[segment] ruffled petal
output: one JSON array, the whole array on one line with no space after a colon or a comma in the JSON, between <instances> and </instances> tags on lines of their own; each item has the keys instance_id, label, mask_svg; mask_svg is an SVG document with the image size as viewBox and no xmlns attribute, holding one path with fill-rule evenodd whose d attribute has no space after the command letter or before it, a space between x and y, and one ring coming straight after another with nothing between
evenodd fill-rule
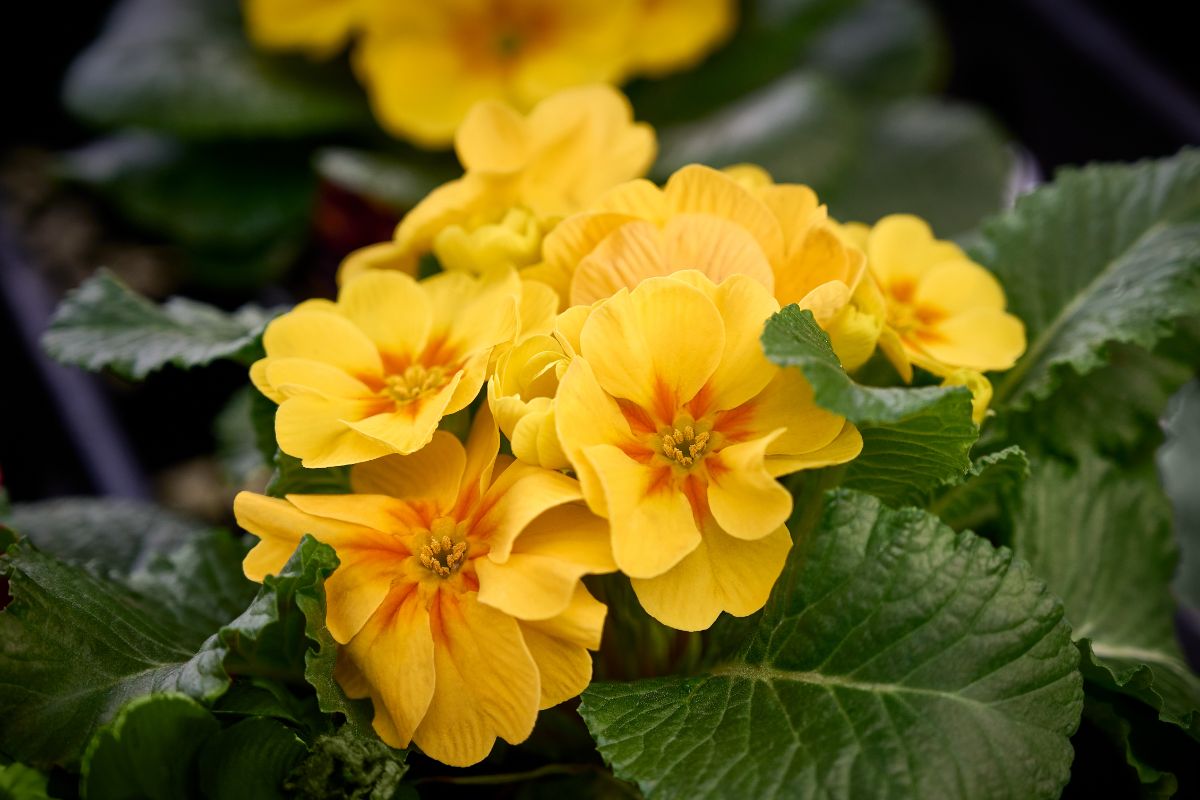
<instances>
[{"instance_id":1,"label":"ruffled petal","mask_svg":"<svg viewBox=\"0 0 1200 800\"><path fill-rule=\"evenodd\" d=\"M576 584L570 605L560 614L548 620L518 622L527 646L539 669L541 688L540 708L545 709L571 698L581 693L592 680L592 657L587 651L599 649L606 611L605 606L593 598L582 584Z\"/></svg>"},{"instance_id":2,"label":"ruffled petal","mask_svg":"<svg viewBox=\"0 0 1200 800\"><path fill-rule=\"evenodd\" d=\"M571 363L560 384L556 399L555 420L559 440L579 479L584 496L591 508L598 513L604 514L606 507L603 489L596 474L582 455L582 451L589 446L603 444L630 445L633 441L632 431L616 402L601 388L590 365L580 358Z\"/></svg>"},{"instance_id":3,"label":"ruffled petal","mask_svg":"<svg viewBox=\"0 0 1200 800\"><path fill-rule=\"evenodd\" d=\"M463 376L459 371L443 387L433 394L422 396L406 403L388 408L370 416L356 420L346 420L344 425L385 450L380 455L395 453L406 454L416 452L429 443L441 418L448 413L448 407Z\"/></svg>"},{"instance_id":4,"label":"ruffled petal","mask_svg":"<svg viewBox=\"0 0 1200 800\"><path fill-rule=\"evenodd\" d=\"M551 508L581 500L582 496L579 482L562 473L518 462L503 471L484 494L469 522L473 534L487 540L490 546L489 557L496 562L506 561L514 541L529 524Z\"/></svg>"},{"instance_id":5,"label":"ruffled petal","mask_svg":"<svg viewBox=\"0 0 1200 800\"><path fill-rule=\"evenodd\" d=\"M714 518L724 531L736 538L750 540L762 538L784 524L792 512L792 494L776 481L766 467L766 455L768 447L783 431L777 431L772 434L758 439L728 446L705 459L709 479L707 495L709 507Z\"/></svg>"},{"instance_id":6,"label":"ruffled petal","mask_svg":"<svg viewBox=\"0 0 1200 800\"><path fill-rule=\"evenodd\" d=\"M392 447L361 434L353 429L352 425L378 414L391 404L377 400L347 400L310 394L292 396L283 402L276 413L275 426L277 442L283 452L301 459L303 466L313 468L347 465L371 460L394 452Z\"/></svg>"}]
</instances>

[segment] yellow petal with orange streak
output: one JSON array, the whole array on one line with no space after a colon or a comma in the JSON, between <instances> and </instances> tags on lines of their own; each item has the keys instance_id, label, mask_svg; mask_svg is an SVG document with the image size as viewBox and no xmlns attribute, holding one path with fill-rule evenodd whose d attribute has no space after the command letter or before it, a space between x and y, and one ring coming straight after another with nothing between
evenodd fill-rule
<instances>
[{"instance_id":1,"label":"yellow petal with orange streak","mask_svg":"<svg viewBox=\"0 0 1200 800\"><path fill-rule=\"evenodd\" d=\"M569 605L561 614L547 620L518 622L526 643L538 667L541 687L540 708L545 709L578 695L590 682L592 674L592 659L587 649L599 649L606 610L605 606L593 598L581 583L577 583Z\"/></svg>"},{"instance_id":2,"label":"yellow petal with orange streak","mask_svg":"<svg viewBox=\"0 0 1200 800\"><path fill-rule=\"evenodd\" d=\"M440 510L447 511L455 504L466 463L466 452L463 445L454 435L444 431L436 431L426 447L407 455L392 455L356 465L351 469L351 486L355 493L387 495L403 500L420 500L429 501Z\"/></svg>"},{"instance_id":3,"label":"yellow petal with orange streak","mask_svg":"<svg viewBox=\"0 0 1200 800\"><path fill-rule=\"evenodd\" d=\"M432 325L433 312L427 294L414 278L397 271L373 270L342 284L337 303L338 311L348 318L369 337L381 353L410 358L422 352L428 339Z\"/></svg>"},{"instance_id":4,"label":"yellow petal with orange streak","mask_svg":"<svg viewBox=\"0 0 1200 800\"><path fill-rule=\"evenodd\" d=\"M712 516L725 532L738 539L755 540L764 537L785 523L792 511L792 494L776 481L765 465L767 449L784 430L778 430L764 437L727 446L704 459L709 473L707 497Z\"/></svg>"},{"instance_id":5,"label":"yellow petal with orange streak","mask_svg":"<svg viewBox=\"0 0 1200 800\"><path fill-rule=\"evenodd\" d=\"M322 362L339 368L354 377L381 376L382 364L378 350L368 337L348 319L330 311L300 310L287 313L269 323L263 334L263 344L268 358L298 357Z\"/></svg>"}]
</instances>

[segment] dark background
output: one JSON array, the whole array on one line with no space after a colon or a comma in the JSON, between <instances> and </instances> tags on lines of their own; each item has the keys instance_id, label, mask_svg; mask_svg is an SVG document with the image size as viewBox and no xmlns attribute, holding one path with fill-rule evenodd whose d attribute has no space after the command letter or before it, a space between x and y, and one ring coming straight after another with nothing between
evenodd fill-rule
<instances>
[{"instance_id":1,"label":"dark background","mask_svg":"<svg viewBox=\"0 0 1200 800\"><path fill-rule=\"evenodd\" d=\"M1014 140L1025 146L1047 176L1058 166L1097 160L1124 160L1169 155L1185 145L1200 143L1200 70L1195 53L1195 27L1183 18L1188 4L1163 0L992 0L985 2L931 1L950 47L945 94L985 107ZM27 308L0 308L0 461L4 484L15 501L102 491L147 497L155 492L147 476L213 449L208 423L243 377L239 367L218 364L198 376L169 371L151 378L144 390L135 391L111 379L94 379L46 365L27 345L29 322L45 310L25 301ZM53 4L17 3L7 10L0 49L8 112L0 134L0 156L26 144L52 150L78 144L89 136L60 109L57 90L69 60L95 37L109 9L106 3ZM79 442L91 433L93 446L100 442L106 411L72 431L63 429L61 399L85 401L99 384L117 421L114 439L86 454ZM0 233L0 262L24 255ZM47 386L58 379L57 394Z\"/></svg>"}]
</instances>

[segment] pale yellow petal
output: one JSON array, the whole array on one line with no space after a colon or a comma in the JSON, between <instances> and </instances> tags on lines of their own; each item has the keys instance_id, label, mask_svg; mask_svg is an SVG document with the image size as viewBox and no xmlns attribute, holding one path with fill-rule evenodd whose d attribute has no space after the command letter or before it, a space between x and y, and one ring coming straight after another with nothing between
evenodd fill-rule
<instances>
[{"instance_id":1,"label":"pale yellow petal","mask_svg":"<svg viewBox=\"0 0 1200 800\"><path fill-rule=\"evenodd\" d=\"M335 366L355 377L380 376L382 371L382 363L377 349L368 337L349 320L329 311L301 310L288 313L273 320L264 331L263 344L269 358L295 357L315 360Z\"/></svg>"},{"instance_id":2,"label":"pale yellow petal","mask_svg":"<svg viewBox=\"0 0 1200 800\"><path fill-rule=\"evenodd\" d=\"M455 133L455 148L459 159L465 170L499 173L515 172L525 166L531 156L531 133L523 116L507 104L496 100L485 100L473 106Z\"/></svg>"},{"instance_id":3,"label":"pale yellow petal","mask_svg":"<svg viewBox=\"0 0 1200 800\"><path fill-rule=\"evenodd\" d=\"M675 172L667 182L664 192L672 214L693 213L708 214L732 221L744 228L757 240L769 263L780 263L784 252L783 234L779 222L769 208L748 189L720 171L699 165L688 165Z\"/></svg>"},{"instance_id":4,"label":"pale yellow petal","mask_svg":"<svg viewBox=\"0 0 1200 800\"><path fill-rule=\"evenodd\" d=\"M413 278L401 272L376 270L367 272L343 284L338 297L337 309L370 338L381 353L399 356L409 356L419 353L424 349L432 324L432 311L426 294Z\"/></svg>"}]
</instances>

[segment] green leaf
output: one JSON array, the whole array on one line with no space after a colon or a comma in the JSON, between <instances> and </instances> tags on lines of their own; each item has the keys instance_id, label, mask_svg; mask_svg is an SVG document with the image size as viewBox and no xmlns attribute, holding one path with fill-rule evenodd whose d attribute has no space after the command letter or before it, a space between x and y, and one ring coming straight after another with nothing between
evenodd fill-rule
<instances>
[{"instance_id":1,"label":"green leaf","mask_svg":"<svg viewBox=\"0 0 1200 800\"><path fill-rule=\"evenodd\" d=\"M1054 461L1036 462L1015 513L1014 548L1062 599L1083 657L1081 667L1085 677L1101 686L1135 696L1159 712L1160 717L1200 739L1200 680L1190 671L1175 640L1173 624L1175 606L1169 587L1176 560L1169 510L1152 471L1140 474L1092 457L1073 467Z\"/></svg>"},{"instance_id":2,"label":"green leaf","mask_svg":"<svg viewBox=\"0 0 1200 800\"><path fill-rule=\"evenodd\" d=\"M926 98L899 100L875 111L865 123L854 157L834 180L815 184L819 195L838 219L872 222L890 213L913 213L926 219L941 238L953 236L975 228L985 216L997 212L1003 205L1008 189L1012 160L1003 138L980 112L970 107Z\"/></svg>"},{"instance_id":3,"label":"green leaf","mask_svg":"<svg viewBox=\"0 0 1200 800\"><path fill-rule=\"evenodd\" d=\"M48 780L46 776L36 770L17 763L0 766L0 800L50 800L47 792Z\"/></svg>"},{"instance_id":4,"label":"green leaf","mask_svg":"<svg viewBox=\"0 0 1200 800\"><path fill-rule=\"evenodd\" d=\"M822 407L847 418L859 427L864 441L863 453L849 465L845 485L873 493L893 506L922 501L938 485L958 480L970 466L969 450L979 433L971 418L971 394L964 387L878 388L858 385L844 372L825 335L809 312L792 305L769 318L761 340L768 359L783 367L799 367L813 388L815 401Z\"/></svg>"},{"instance_id":5,"label":"green leaf","mask_svg":"<svg viewBox=\"0 0 1200 800\"><path fill-rule=\"evenodd\" d=\"M596 683L586 690L580 711L617 776L637 781L649 798L750 797L898 797L1053 798L1067 782L1072 755L1068 738L1078 724L1083 699L1075 652L1060 604L1013 554L969 533L956 534L924 511L885 509L876 498L843 490L828 495L819 525L799 538L755 633L736 659L703 675L618 684Z\"/></svg>"},{"instance_id":6,"label":"green leaf","mask_svg":"<svg viewBox=\"0 0 1200 800\"><path fill-rule=\"evenodd\" d=\"M199 754L200 785L205 797L215 800L264 800L284 798L283 783L293 769L307 754L307 746L289 727L273 719L251 718L232 725L208 740Z\"/></svg>"},{"instance_id":7,"label":"green leaf","mask_svg":"<svg viewBox=\"0 0 1200 800\"><path fill-rule=\"evenodd\" d=\"M407 769L402 756L377 739L360 736L345 726L335 734L323 736L315 741L307 758L299 764L285 783L289 796L302 800L322 800L333 797L349 800L395 800L398 796L400 781Z\"/></svg>"},{"instance_id":8,"label":"green leaf","mask_svg":"<svg viewBox=\"0 0 1200 800\"><path fill-rule=\"evenodd\" d=\"M280 57L254 50L242 30L242 21L236 0L126 0L116 7L101 35L73 61L65 80L64 102L73 113L100 127L132 127L163 131L189 138L246 138L296 136L343 129L371 127L370 116L362 94L343 67L315 65L300 57Z\"/></svg>"},{"instance_id":9,"label":"green leaf","mask_svg":"<svg viewBox=\"0 0 1200 800\"><path fill-rule=\"evenodd\" d=\"M961 482L945 490L928 504L928 509L956 530L975 529L1001 511L1003 500L1018 491L1029 474L1029 459L1020 447L1011 446L999 451L987 454L975 460Z\"/></svg>"},{"instance_id":10,"label":"green leaf","mask_svg":"<svg viewBox=\"0 0 1200 800\"><path fill-rule=\"evenodd\" d=\"M159 306L135 293L106 271L101 271L73 290L59 306L42 341L44 349L58 361L94 371L107 368L126 378L137 380L169 364L186 369L226 358L249 362L259 350L259 337L273 313L254 306L246 306L231 314L178 296Z\"/></svg>"},{"instance_id":11,"label":"green leaf","mask_svg":"<svg viewBox=\"0 0 1200 800\"><path fill-rule=\"evenodd\" d=\"M1158 461L1165 491L1172 503L1181 557L1178 571L1173 582L1173 588L1181 600L1194 609L1200 609L1200 494L1195 490L1200 484L1200 380L1194 380L1173 398L1170 411L1166 416L1164 425L1167 435L1167 441L1159 452Z\"/></svg>"},{"instance_id":12,"label":"green leaf","mask_svg":"<svg viewBox=\"0 0 1200 800\"><path fill-rule=\"evenodd\" d=\"M96 732L83 758L82 773L83 794L90 800L174 800L194 796L192 789L195 780L193 759L204 743L217 733L220 726L209 711L186 695L174 694L157 694L133 700L123 708L113 721Z\"/></svg>"},{"instance_id":13,"label":"green leaf","mask_svg":"<svg viewBox=\"0 0 1200 800\"><path fill-rule=\"evenodd\" d=\"M1193 749L1185 740L1183 749L1178 746L1177 737L1170 737L1151 711L1134 701L1116 694L1089 691L1084 708L1084 722L1102 732L1123 757L1136 784L1139 796L1143 798L1170 798L1180 789L1178 778L1170 770L1180 758L1190 759L1194 757ZM1077 755L1076 772L1080 767L1087 768L1087 762L1080 763Z\"/></svg>"},{"instance_id":14,"label":"green leaf","mask_svg":"<svg viewBox=\"0 0 1200 800\"><path fill-rule=\"evenodd\" d=\"M276 405L248 384L239 389L231 396L214 421L214 434L217 444L217 454L224 475L229 484L238 488L254 485L260 486L264 475L269 475L277 445L275 441L273 423ZM263 424L258 421L259 414L264 417Z\"/></svg>"},{"instance_id":15,"label":"green leaf","mask_svg":"<svg viewBox=\"0 0 1200 800\"><path fill-rule=\"evenodd\" d=\"M176 612L159 598L145 598L114 582L103 580L79 567L65 564L33 548L26 539L10 547L0 562L0 576L7 576L12 601L0 614L0 717L6 721L0 729L0 749L32 764L70 764L76 760L96 727L112 718L129 700L151 693L178 692L208 703L220 695L230 682L222 666L224 651L213 637L204 638L193 624L183 624Z\"/></svg>"},{"instance_id":16,"label":"green leaf","mask_svg":"<svg viewBox=\"0 0 1200 800\"><path fill-rule=\"evenodd\" d=\"M1052 393L1068 370L1083 375L1108 363L1107 346L1116 341L1148 349L1173 332L1176 320L1200 314L1200 151L1187 150L1172 158L1129 165L1105 165L1059 171L1054 182L1018 200L1015 209L988 222L975 257L992 270L1005 286L1010 310L1024 321L1029 339L1026 353L996 385L995 406L1024 410Z\"/></svg>"},{"instance_id":17,"label":"green leaf","mask_svg":"<svg viewBox=\"0 0 1200 800\"><path fill-rule=\"evenodd\" d=\"M271 496L282 497L288 494L350 494L350 467L337 467L310 469L303 467L299 458L277 451L274 461L276 469L266 491Z\"/></svg>"},{"instance_id":18,"label":"green leaf","mask_svg":"<svg viewBox=\"0 0 1200 800\"><path fill-rule=\"evenodd\" d=\"M38 549L67 563L84 567L100 575L125 577L147 565L156 556L170 553L209 530L209 526L149 503L119 498L89 498L77 497L16 504L4 522L30 540Z\"/></svg>"}]
</instances>

